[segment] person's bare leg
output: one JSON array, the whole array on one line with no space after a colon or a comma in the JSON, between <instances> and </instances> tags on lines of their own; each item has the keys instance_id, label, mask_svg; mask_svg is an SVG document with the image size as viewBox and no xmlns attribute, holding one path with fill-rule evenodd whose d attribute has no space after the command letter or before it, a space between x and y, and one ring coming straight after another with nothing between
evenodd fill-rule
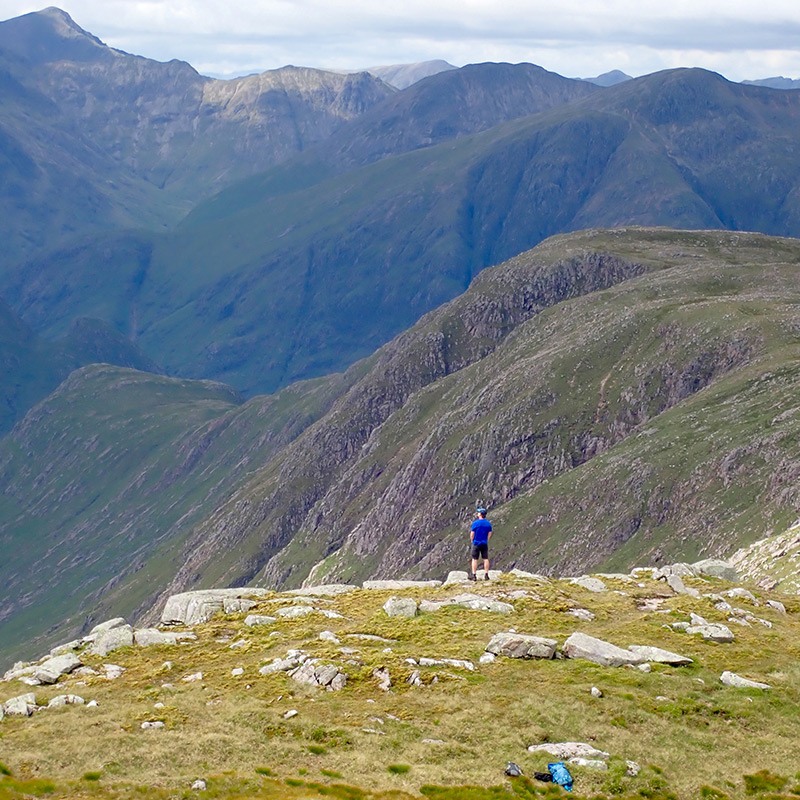
<instances>
[{"instance_id":1,"label":"person's bare leg","mask_svg":"<svg viewBox=\"0 0 800 800\"><path fill-rule=\"evenodd\" d=\"M489 580L489 575L490 563L489 559L484 559L485 580Z\"/></svg>"},{"instance_id":2,"label":"person's bare leg","mask_svg":"<svg viewBox=\"0 0 800 800\"><path fill-rule=\"evenodd\" d=\"M474 558L473 558L471 562L471 576L475 576L477 570L478 564L478 559Z\"/></svg>"}]
</instances>

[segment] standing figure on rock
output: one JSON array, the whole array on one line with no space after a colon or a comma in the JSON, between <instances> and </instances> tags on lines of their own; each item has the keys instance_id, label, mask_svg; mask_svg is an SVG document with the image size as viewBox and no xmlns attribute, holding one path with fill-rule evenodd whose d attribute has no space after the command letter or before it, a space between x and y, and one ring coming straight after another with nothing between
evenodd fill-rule
<instances>
[{"instance_id":1,"label":"standing figure on rock","mask_svg":"<svg viewBox=\"0 0 800 800\"><path fill-rule=\"evenodd\" d=\"M492 526L490 521L486 517L486 509L482 507L478 507L476 511L477 517L472 524L470 530L471 552L471 571L468 579L473 581L477 580L476 572L478 567L478 559L482 557L485 574L484 579L489 580L489 574L490 563L488 555L488 543L492 533Z\"/></svg>"}]
</instances>

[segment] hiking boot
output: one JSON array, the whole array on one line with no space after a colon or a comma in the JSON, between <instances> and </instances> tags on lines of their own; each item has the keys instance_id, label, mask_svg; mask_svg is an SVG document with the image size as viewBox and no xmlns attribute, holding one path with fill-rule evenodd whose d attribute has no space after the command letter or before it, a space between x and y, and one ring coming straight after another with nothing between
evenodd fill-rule
<instances>
[{"instance_id":1,"label":"hiking boot","mask_svg":"<svg viewBox=\"0 0 800 800\"><path fill-rule=\"evenodd\" d=\"M477 579L477 577L475 573L470 573L469 578L469 580L474 581L478 580Z\"/></svg>"},{"instance_id":2,"label":"hiking boot","mask_svg":"<svg viewBox=\"0 0 800 800\"><path fill-rule=\"evenodd\" d=\"M489 582L490 578L488 574L488 573L489 572L485 573L484 580Z\"/></svg>"}]
</instances>

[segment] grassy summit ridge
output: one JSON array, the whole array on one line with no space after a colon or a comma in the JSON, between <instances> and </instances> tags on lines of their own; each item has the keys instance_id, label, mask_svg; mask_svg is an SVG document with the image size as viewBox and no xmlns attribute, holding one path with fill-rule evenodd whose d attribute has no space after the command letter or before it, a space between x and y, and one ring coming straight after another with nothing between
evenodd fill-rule
<instances>
[{"instance_id":1,"label":"grassy summit ridge","mask_svg":"<svg viewBox=\"0 0 800 800\"><path fill-rule=\"evenodd\" d=\"M602 577L607 591L593 592L567 581L505 575L486 584L391 590L356 590L331 598L266 595L249 613L274 615L275 623L250 628L243 623L245 612L218 616L193 628L198 640L181 645L122 648L104 657L81 654L82 661L99 674L64 676L57 685L32 688L40 706L56 695L75 693L99 706L38 710L30 719L6 717L0 724L3 764L10 776L0 778L2 800L34 796L118 798L195 796L188 787L200 776L209 783L200 796L227 798L348 798L352 800L409 800L415 798L490 800L567 796L550 786L503 777L506 761L516 761L529 777L554 757L526 751L529 744L584 741L610 754L607 770L572 765L576 798L678 800L795 797L800 779L793 756L797 736L799 609L797 598L754 590L753 598L724 596L733 585L716 579L685 578L703 596L678 595L646 573ZM510 627L560 642L577 629L625 648L631 643L658 646L694 659L688 667L653 664L650 672L601 666L579 659L478 661L492 635ZM329 692L296 683L284 672L263 676L257 670L294 649L344 669L349 677L342 691ZM390 595L441 601L467 590L514 605L509 616L452 606L407 619L389 618L381 608ZM667 627L689 619L691 612L731 626L735 640L722 645ZM726 669L771 685L767 691L722 686L719 675ZM464 658L476 665L473 672L448 665L416 666L406 660ZM281 618L276 612L300 605L319 609L297 619ZM389 671L392 689L382 692L373 673L378 667ZM3 701L28 688L16 682L0 684ZM115 681L105 677L106 662L125 668ZM580 622L570 611L591 611L595 619ZM730 614L752 620L747 626L726 622ZM163 730L142 730L142 722L164 722ZM629 777L627 760L639 764L639 775ZM765 605L767 599L783 601L786 611ZM739 610L723 611L714 605L724 600ZM422 686L406 682L418 670Z\"/></svg>"}]
</instances>

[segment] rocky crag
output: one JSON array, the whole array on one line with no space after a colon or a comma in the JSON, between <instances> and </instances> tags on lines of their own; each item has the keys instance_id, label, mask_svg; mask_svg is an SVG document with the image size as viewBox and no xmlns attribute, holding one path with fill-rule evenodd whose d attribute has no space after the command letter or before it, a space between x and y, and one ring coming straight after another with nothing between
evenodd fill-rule
<instances>
[{"instance_id":1,"label":"rocky crag","mask_svg":"<svg viewBox=\"0 0 800 800\"><path fill-rule=\"evenodd\" d=\"M95 797L109 797L136 791L158 798L179 790L213 791L215 796L324 797L375 798L454 797L501 798L541 796L529 777L555 759L567 762L575 777L575 796L678 798L740 798L765 783L775 799L792 788L791 749L798 732L798 598L742 585L731 563L708 561L557 580L517 570L468 581L466 573L451 572L445 581L368 581L359 586L333 583L282 593L251 588L189 592L168 599L158 628L135 628L116 618L96 626L88 635L57 647L37 662L15 664L0 681L0 735L4 743L0 792L13 799L32 789L32 778L47 778L50 796L67 798L91 781ZM87 750L79 733L87 727L104 733ZM522 779L502 777L508 761L521 765Z\"/></svg>"}]
</instances>

